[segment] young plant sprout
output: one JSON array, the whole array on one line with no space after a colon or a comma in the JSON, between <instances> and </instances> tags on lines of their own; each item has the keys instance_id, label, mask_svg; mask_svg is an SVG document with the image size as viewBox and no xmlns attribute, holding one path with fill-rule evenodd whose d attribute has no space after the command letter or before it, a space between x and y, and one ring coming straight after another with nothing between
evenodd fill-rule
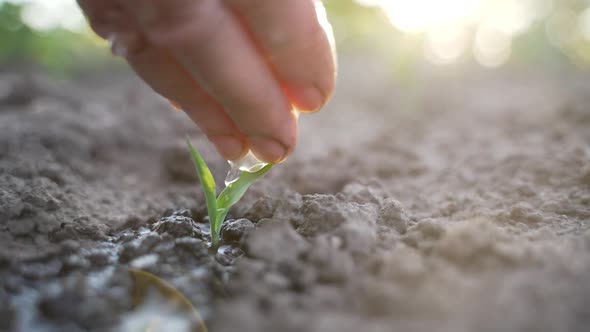
<instances>
[{"instance_id":1,"label":"young plant sprout","mask_svg":"<svg viewBox=\"0 0 590 332\"><path fill-rule=\"evenodd\" d=\"M210 230L213 249L218 246L221 227L231 207L239 201L245 193L249 186L253 184L258 179L264 176L275 164L269 163L254 172L242 171L237 179L226 186L216 198L216 188L215 181L209 169L199 153L194 147L187 137L187 144L198 175L199 181L204 192L205 196L209 219L210 219Z\"/></svg>"}]
</instances>

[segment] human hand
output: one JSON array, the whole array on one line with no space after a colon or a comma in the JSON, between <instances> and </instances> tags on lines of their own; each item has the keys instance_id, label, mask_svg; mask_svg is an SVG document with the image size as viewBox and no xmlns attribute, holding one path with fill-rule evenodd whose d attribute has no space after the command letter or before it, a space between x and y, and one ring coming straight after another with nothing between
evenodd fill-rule
<instances>
[{"instance_id":1,"label":"human hand","mask_svg":"<svg viewBox=\"0 0 590 332\"><path fill-rule=\"evenodd\" d=\"M202 130L226 160L240 159L249 149L262 161L277 162L284 160L293 150L297 139L297 113L293 108L302 111L317 111L329 98L335 86L336 67L332 33L319 0L77 0L88 17L91 26L98 35L112 42L113 53L123 56L144 81L160 94L184 110Z\"/></svg>"}]
</instances>

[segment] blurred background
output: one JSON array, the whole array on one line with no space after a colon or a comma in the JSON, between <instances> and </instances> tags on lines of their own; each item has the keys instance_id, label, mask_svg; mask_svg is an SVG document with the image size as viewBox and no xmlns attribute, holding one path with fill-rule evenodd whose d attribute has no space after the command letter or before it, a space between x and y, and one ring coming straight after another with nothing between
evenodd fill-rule
<instances>
[{"instance_id":1,"label":"blurred background","mask_svg":"<svg viewBox=\"0 0 590 332\"><path fill-rule=\"evenodd\" d=\"M554 69L566 67L585 69L590 65L590 1L585 0L324 0L327 10L335 31L338 49L341 54L372 53L388 63L392 74L402 80L419 71L443 68L449 68L454 71L464 68L489 68L516 67ZM102 70L107 67L122 65L121 61L111 57L106 43L92 34L74 0L0 0L0 68L21 65L37 67L56 76L66 77L83 72Z\"/></svg>"}]
</instances>

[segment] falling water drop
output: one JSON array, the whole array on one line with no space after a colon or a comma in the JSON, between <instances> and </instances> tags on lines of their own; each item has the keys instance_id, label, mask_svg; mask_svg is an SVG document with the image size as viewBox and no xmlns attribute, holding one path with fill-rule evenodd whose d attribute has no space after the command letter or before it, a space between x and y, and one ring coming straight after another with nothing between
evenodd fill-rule
<instances>
[{"instance_id":1,"label":"falling water drop","mask_svg":"<svg viewBox=\"0 0 590 332\"><path fill-rule=\"evenodd\" d=\"M238 180L238 179L242 171L253 173L258 171L267 165L267 163L262 162L257 159L250 150L242 159L234 161L228 161L230 168L227 174L225 181L226 186Z\"/></svg>"}]
</instances>

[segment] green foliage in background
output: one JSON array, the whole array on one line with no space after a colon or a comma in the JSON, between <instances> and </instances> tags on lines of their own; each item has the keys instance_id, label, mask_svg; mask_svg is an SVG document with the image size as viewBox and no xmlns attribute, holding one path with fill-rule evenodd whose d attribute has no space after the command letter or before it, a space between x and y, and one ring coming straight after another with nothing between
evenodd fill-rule
<instances>
[{"instance_id":1,"label":"green foliage in background","mask_svg":"<svg viewBox=\"0 0 590 332\"><path fill-rule=\"evenodd\" d=\"M54 74L64 76L77 71L95 71L107 66L124 63L111 56L106 43L98 38L88 28L78 33L62 29L56 29L46 32L35 31L21 21L21 6L0 1L0 65L17 63L37 65ZM411 81L413 76L427 62L424 57L425 33L409 33L400 31L390 24L385 14L377 7L364 7L351 0L323 0L330 20L334 28L338 51L342 54L358 53L362 56L372 55L389 62L392 73L402 82ZM536 22L524 33L514 37L511 47L510 66L557 67L573 64L580 68L590 67L590 42L582 34L575 17L558 23L559 27L568 38L568 42L560 45L551 42L547 35L547 25L551 23L553 14L566 11L576 15L584 11L590 4L584 0L553 0L552 13L543 20ZM456 62L458 66L476 64L469 51ZM475 35L475 27L471 27L468 32L471 44Z\"/></svg>"},{"instance_id":2,"label":"green foliage in background","mask_svg":"<svg viewBox=\"0 0 590 332\"><path fill-rule=\"evenodd\" d=\"M96 70L107 65L111 65L115 62L105 47L106 43L102 42L88 31L84 33L77 33L61 29L57 29L47 32L34 31L23 23L20 16L21 6L3 2L0 6L0 65L5 64L35 64L53 74L61 76L66 76L75 71L88 70Z\"/></svg>"}]
</instances>

